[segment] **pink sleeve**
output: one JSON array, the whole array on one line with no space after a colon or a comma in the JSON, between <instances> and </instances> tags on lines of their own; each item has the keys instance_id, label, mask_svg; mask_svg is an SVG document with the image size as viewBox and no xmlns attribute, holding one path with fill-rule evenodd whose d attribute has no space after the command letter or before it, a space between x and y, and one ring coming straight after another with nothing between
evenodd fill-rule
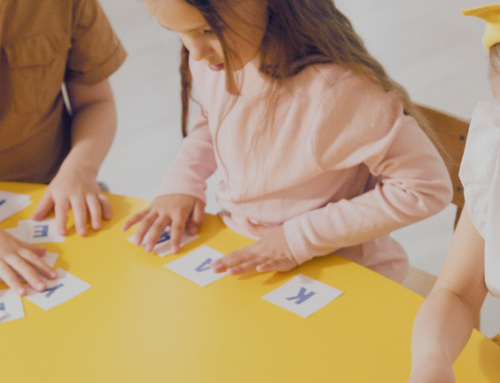
<instances>
[{"instance_id":1,"label":"pink sleeve","mask_svg":"<svg viewBox=\"0 0 500 383\"><path fill-rule=\"evenodd\" d=\"M180 152L164 176L159 195L170 194L185 194L194 196L206 202L205 191L206 187L206 179L215 172L217 166L215 158L212 137L209 130L207 118L200 113L197 117L194 127L183 141Z\"/></svg>"},{"instance_id":2,"label":"pink sleeve","mask_svg":"<svg viewBox=\"0 0 500 383\"><path fill-rule=\"evenodd\" d=\"M428 217L438 212L451 202L452 188L448 172L444 163L434 146L412 117L405 115L401 104L395 96L378 91L375 87L360 79L351 78L339 89L335 89L323 101L323 106L318 114L312 143L319 166L326 171L344 169L361 164L366 165L373 176L382 176L383 181L373 189L350 200L342 200L303 214L285 222L284 226L287 240L298 262L302 263L316 256L326 254L341 248L357 245Z\"/></svg>"}]
</instances>

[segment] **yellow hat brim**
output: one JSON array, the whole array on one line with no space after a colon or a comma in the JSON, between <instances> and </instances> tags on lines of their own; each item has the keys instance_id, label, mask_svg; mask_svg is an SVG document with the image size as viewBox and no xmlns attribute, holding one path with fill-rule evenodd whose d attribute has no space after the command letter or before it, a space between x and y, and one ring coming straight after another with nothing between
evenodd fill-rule
<instances>
[{"instance_id":1,"label":"yellow hat brim","mask_svg":"<svg viewBox=\"0 0 500 383\"><path fill-rule=\"evenodd\" d=\"M489 51L493 45L500 43L500 4L491 4L475 8L467 9L462 9L461 13L467 16L474 16L482 19L486 21L487 23L485 31L483 38L483 44L485 48Z\"/></svg>"}]
</instances>

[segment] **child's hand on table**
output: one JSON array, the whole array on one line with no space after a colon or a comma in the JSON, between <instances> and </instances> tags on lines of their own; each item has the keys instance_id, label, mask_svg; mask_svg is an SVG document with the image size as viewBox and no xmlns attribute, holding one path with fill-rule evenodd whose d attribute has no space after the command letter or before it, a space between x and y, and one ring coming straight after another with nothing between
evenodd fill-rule
<instances>
[{"instance_id":1,"label":"child's hand on table","mask_svg":"<svg viewBox=\"0 0 500 383\"><path fill-rule=\"evenodd\" d=\"M22 276L36 291L44 291L47 287L45 282L40 278L39 273L48 278L53 279L57 278L57 272L48 266L40 257L44 255L46 251L45 247L38 247L21 241L4 231L0 229L0 277L9 287L13 289L21 296L26 294L27 290L19 280L18 275Z\"/></svg>"},{"instance_id":2,"label":"child's hand on table","mask_svg":"<svg viewBox=\"0 0 500 383\"><path fill-rule=\"evenodd\" d=\"M67 235L67 219L69 208L73 210L76 232L82 236L87 236L87 211L90 215L91 225L94 230L100 230L102 226L102 218L107 220L111 218L111 204L108 198L102 194L96 180L95 172L91 171L87 171L82 167L68 167L63 165L56 176L49 185L45 193L31 218L37 221L43 219L50 211L54 210L55 212L58 234L63 235Z\"/></svg>"},{"instance_id":3,"label":"child's hand on table","mask_svg":"<svg viewBox=\"0 0 500 383\"><path fill-rule=\"evenodd\" d=\"M234 275L255 271L262 272L272 271L274 270L283 272L295 268L298 264L293 255L286 240L283 225L271 228L253 225L247 221L247 229L252 233L262 238L253 244L229 254L222 258L211 263L210 266L213 271L218 273L228 271L229 274Z\"/></svg>"},{"instance_id":4,"label":"child's hand on table","mask_svg":"<svg viewBox=\"0 0 500 383\"><path fill-rule=\"evenodd\" d=\"M145 236L148 233L147 241L145 245L145 251L152 251L165 228L170 225L171 250L174 254L178 251L182 237L183 232L187 229L190 235L195 235L203 224L205 203L201 200L193 196L181 194L170 194L156 197L148 208L141 211L130 218L121 229L126 230L136 223L140 222L135 237L134 244L139 245L142 243Z\"/></svg>"}]
</instances>

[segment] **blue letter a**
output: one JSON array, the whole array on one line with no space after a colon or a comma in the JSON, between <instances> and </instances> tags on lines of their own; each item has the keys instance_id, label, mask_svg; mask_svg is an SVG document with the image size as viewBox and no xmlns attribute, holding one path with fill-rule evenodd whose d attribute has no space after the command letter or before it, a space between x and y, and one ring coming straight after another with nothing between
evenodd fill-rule
<instances>
[{"instance_id":1,"label":"blue letter a","mask_svg":"<svg viewBox=\"0 0 500 383\"><path fill-rule=\"evenodd\" d=\"M62 282L61 284L55 286L44 291L43 293L48 293L44 296L49 297L59 288L63 286Z\"/></svg>"},{"instance_id":2,"label":"blue letter a","mask_svg":"<svg viewBox=\"0 0 500 383\"><path fill-rule=\"evenodd\" d=\"M201 272L205 271L210 269L209 265L213 259L209 258L206 260L195 269L196 271Z\"/></svg>"}]
</instances>

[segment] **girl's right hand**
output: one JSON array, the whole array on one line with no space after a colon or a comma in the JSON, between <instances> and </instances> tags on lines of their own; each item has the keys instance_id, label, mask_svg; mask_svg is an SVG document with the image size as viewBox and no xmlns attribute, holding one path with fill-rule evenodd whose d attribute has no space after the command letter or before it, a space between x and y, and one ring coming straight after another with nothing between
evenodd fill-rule
<instances>
[{"instance_id":1,"label":"girl's right hand","mask_svg":"<svg viewBox=\"0 0 500 383\"><path fill-rule=\"evenodd\" d=\"M57 272L46 264L40 257L44 255L47 250L43 247L38 247L21 241L4 231L0 230L0 277L9 287L13 289L21 296L25 295L27 291L25 287L19 280L18 275L22 276L36 291L43 291L47 288L46 284L40 277L39 273L48 278L53 279L57 278Z\"/></svg>"},{"instance_id":2,"label":"girl's right hand","mask_svg":"<svg viewBox=\"0 0 500 383\"><path fill-rule=\"evenodd\" d=\"M126 230L136 223L141 222L136 233L134 243L139 246L142 243L145 236L148 233L147 241L145 245L145 251L152 251L165 228L170 225L171 249L172 253L176 253L179 248L183 232L187 229L190 235L194 235L198 232L203 223L205 203L198 198L189 195L181 194L169 194L156 197L148 208L134 215L123 225L122 230Z\"/></svg>"}]
</instances>

